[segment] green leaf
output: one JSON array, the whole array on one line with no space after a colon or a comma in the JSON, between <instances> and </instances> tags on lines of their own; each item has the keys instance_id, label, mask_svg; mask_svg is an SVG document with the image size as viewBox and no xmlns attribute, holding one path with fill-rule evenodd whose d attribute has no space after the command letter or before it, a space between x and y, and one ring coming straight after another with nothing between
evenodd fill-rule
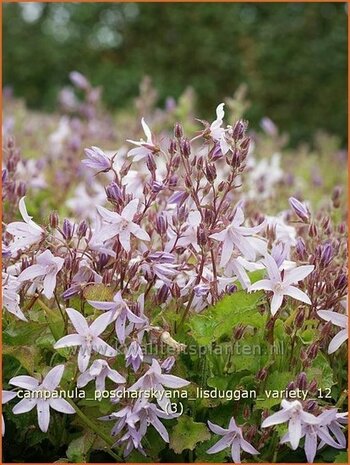
<instances>
[{"instance_id":1,"label":"green leaf","mask_svg":"<svg viewBox=\"0 0 350 465\"><path fill-rule=\"evenodd\" d=\"M90 432L86 432L85 434L71 441L69 445L66 453L68 458L70 462L78 463L87 462L87 456L89 452L93 445L95 438L95 434Z\"/></svg>"},{"instance_id":2,"label":"green leaf","mask_svg":"<svg viewBox=\"0 0 350 465\"><path fill-rule=\"evenodd\" d=\"M205 424L203 423L194 422L193 419L183 414L178 420L177 425L173 428L172 433L170 439L170 447L178 454L187 449L193 450L198 442L202 442L210 438L210 434Z\"/></svg>"},{"instance_id":3,"label":"green leaf","mask_svg":"<svg viewBox=\"0 0 350 465\"><path fill-rule=\"evenodd\" d=\"M112 288L103 284L95 284L93 285L87 286L84 290L84 296L86 300L99 301L112 301L114 296L114 294Z\"/></svg>"},{"instance_id":4,"label":"green leaf","mask_svg":"<svg viewBox=\"0 0 350 465\"><path fill-rule=\"evenodd\" d=\"M39 356L39 349L35 346L21 346L17 347L8 345L3 343L2 351L3 355L9 355L13 357L19 361L21 365L26 371L32 375L34 374L35 368L37 368L37 363Z\"/></svg>"},{"instance_id":5,"label":"green leaf","mask_svg":"<svg viewBox=\"0 0 350 465\"><path fill-rule=\"evenodd\" d=\"M347 451L343 451L339 453L335 456L334 463L348 463L348 455Z\"/></svg>"},{"instance_id":6,"label":"green leaf","mask_svg":"<svg viewBox=\"0 0 350 465\"><path fill-rule=\"evenodd\" d=\"M323 354L319 352L317 356L313 362L311 367L306 370L307 379L311 381L314 377L316 379L318 387L322 389L330 388L334 385L333 375L333 371L329 364L328 360Z\"/></svg>"},{"instance_id":7,"label":"green leaf","mask_svg":"<svg viewBox=\"0 0 350 465\"><path fill-rule=\"evenodd\" d=\"M206 345L223 336L231 336L233 327L238 324L249 325L258 328L262 327L265 323L266 317L262 315L257 311L257 307L261 300L264 294L262 292L248 293L245 291L239 291L231 295L226 296L222 299L214 306L210 308L203 314L192 316L189 321L189 325L191 329L192 336L199 345Z\"/></svg>"}]
</instances>

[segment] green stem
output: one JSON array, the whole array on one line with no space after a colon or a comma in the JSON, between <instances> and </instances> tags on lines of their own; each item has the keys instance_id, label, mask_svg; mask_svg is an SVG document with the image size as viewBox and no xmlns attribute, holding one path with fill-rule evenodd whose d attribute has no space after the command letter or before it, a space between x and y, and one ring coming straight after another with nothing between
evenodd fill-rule
<instances>
[{"instance_id":1,"label":"green stem","mask_svg":"<svg viewBox=\"0 0 350 465\"><path fill-rule=\"evenodd\" d=\"M109 447L106 451L118 462L119 462L123 461L120 456L119 456L110 449L112 448L115 442L112 437L109 436L102 432L97 425L88 418L71 399L67 399L67 400L72 406L77 414L87 427L93 431L103 440L104 440Z\"/></svg>"}]
</instances>

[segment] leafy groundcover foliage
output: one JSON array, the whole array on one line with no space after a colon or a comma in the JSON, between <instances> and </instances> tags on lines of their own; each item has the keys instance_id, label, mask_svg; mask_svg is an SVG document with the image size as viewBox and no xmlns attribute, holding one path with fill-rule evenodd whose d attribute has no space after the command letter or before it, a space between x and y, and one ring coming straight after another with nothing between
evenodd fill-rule
<instances>
[{"instance_id":1,"label":"leafy groundcover foliage","mask_svg":"<svg viewBox=\"0 0 350 465\"><path fill-rule=\"evenodd\" d=\"M267 117L262 122L263 134L252 133L241 116L244 106L241 94L217 106L212 122L192 119L192 94L186 93L178 103L171 101L164 110L154 110L150 82L144 81L136 107L139 115L119 115L117 136L113 116L106 114L99 104L100 92L82 75L74 71L70 77L79 94L66 89L61 94L61 116L33 115L9 97L4 121L3 214L3 381L4 443L5 461L114 462L346 462L347 394L347 297L345 207L342 192L344 159L340 151L328 149L327 159L302 152L281 159L285 138Z\"/></svg>"}]
</instances>

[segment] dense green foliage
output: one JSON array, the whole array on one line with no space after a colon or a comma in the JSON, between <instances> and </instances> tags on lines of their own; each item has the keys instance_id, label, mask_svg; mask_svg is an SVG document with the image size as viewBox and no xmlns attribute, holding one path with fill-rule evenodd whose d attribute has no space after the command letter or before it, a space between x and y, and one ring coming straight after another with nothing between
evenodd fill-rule
<instances>
[{"instance_id":1,"label":"dense green foliage","mask_svg":"<svg viewBox=\"0 0 350 465\"><path fill-rule=\"evenodd\" d=\"M4 5L3 49L4 65L4 84L13 86L16 95L23 96L30 106L53 109L59 88L68 82L68 74L73 68L83 72L92 82L103 86L105 102L114 109L125 107L137 93L140 80L146 73L152 77L162 103L168 95L176 97L189 85L196 90L200 104L199 112L209 117L220 98L232 94L242 82L248 85L249 97L254 103L247 115L253 126L267 113L284 130L290 132L293 142L310 138L317 128L321 128L345 138L346 130L346 19L345 4L195 4L73 4L42 4L42 10L34 13L17 4Z\"/></svg>"}]
</instances>

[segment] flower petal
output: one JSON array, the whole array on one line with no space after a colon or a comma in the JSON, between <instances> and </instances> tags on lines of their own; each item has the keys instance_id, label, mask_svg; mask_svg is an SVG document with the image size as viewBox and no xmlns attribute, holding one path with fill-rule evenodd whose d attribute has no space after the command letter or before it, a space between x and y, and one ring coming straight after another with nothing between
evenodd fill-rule
<instances>
[{"instance_id":1,"label":"flower petal","mask_svg":"<svg viewBox=\"0 0 350 465\"><path fill-rule=\"evenodd\" d=\"M56 342L53 347L56 349L62 348L75 346L83 344L84 339L82 335L76 334L72 334L63 337Z\"/></svg>"},{"instance_id":2,"label":"flower petal","mask_svg":"<svg viewBox=\"0 0 350 465\"><path fill-rule=\"evenodd\" d=\"M12 412L15 414L20 414L25 413L30 411L36 406L37 402L38 399L34 398L24 398L18 403L14 406Z\"/></svg>"},{"instance_id":3,"label":"flower petal","mask_svg":"<svg viewBox=\"0 0 350 465\"><path fill-rule=\"evenodd\" d=\"M75 409L63 398L56 398L54 399L50 399L50 407L59 412L67 414L73 414L75 413Z\"/></svg>"},{"instance_id":4,"label":"flower petal","mask_svg":"<svg viewBox=\"0 0 350 465\"><path fill-rule=\"evenodd\" d=\"M328 353L330 354L335 352L348 338L348 333L347 329L343 329L336 334L331 341L328 348Z\"/></svg>"},{"instance_id":5,"label":"flower petal","mask_svg":"<svg viewBox=\"0 0 350 465\"><path fill-rule=\"evenodd\" d=\"M72 323L78 334L86 335L89 329L88 324L85 319L83 315L79 312L72 308L67 308L66 311Z\"/></svg>"},{"instance_id":6,"label":"flower petal","mask_svg":"<svg viewBox=\"0 0 350 465\"><path fill-rule=\"evenodd\" d=\"M291 297L295 299L303 302L307 304L311 305L311 301L307 294L299 289L293 286L289 286L284 290L284 294Z\"/></svg>"},{"instance_id":7,"label":"flower petal","mask_svg":"<svg viewBox=\"0 0 350 465\"><path fill-rule=\"evenodd\" d=\"M50 418L49 402L41 399L39 399L37 405L37 410L39 427L43 432L47 432L49 426Z\"/></svg>"},{"instance_id":8,"label":"flower petal","mask_svg":"<svg viewBox=\"0 0 350 465\"><path fill-rule=\"evenodd\" d=\"M9 381L9 384L25 389L31 390L35 390L37 389L39 385L39 381L36 379L32 377L25 375L22 375L11 378Z\"/></svg>"},{"instance_id":9,"label":"flower petal","mask_svg":"<svg viewBox=\"0 0 350 465\"><path fill-rule=\"evenodd\" d=\"M65 367L63 364L56 366L49 371L45 377L43 381L42 385L49 390L54 390L59 384L63 375Z\"/></svg>"}]
</instances>

